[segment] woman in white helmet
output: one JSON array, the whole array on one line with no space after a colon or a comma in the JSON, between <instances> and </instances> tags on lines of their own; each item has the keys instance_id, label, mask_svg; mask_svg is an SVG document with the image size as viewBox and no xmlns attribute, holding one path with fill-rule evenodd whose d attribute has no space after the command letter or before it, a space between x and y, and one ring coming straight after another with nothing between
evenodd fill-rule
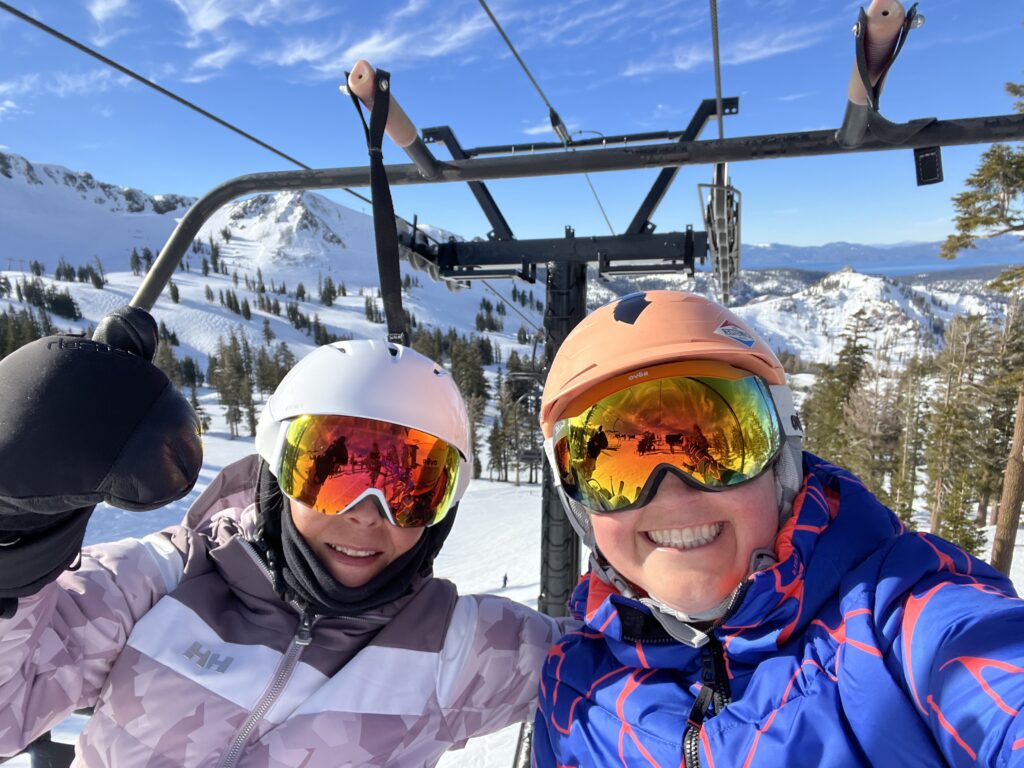
<instances>
[{"instance_id":1,"label":"woman in white helmet","mask_svg":"<svg viewBox=\"0 0 1024 768\"><path fill-rule=\"evenodd\" d=\"M1024 766L1024 608L1006 577L936 536L908 532L856 477L801 450L802 431L782 367L772 350L740 317L706 298L670 290L629 295L594 311L568 336L554 359L544 390L541 417L548 456L568 518L593 552L590 572L574 592L571 608L586 626L561 638L545 662L533 745L536 765L715 766ZM602 434L608 443L595 452L594 436Z\"/></svg>"},{"instance_id":2,"label":"woman in white helmet","mask_svg":"<svg viewBox=\"0 0 1024 768\"><path fill-rule=\"evenodd\" d=\"M346 341L319 348L295 365L265 405L256 434L257 454L224 468L191 508L183 524L140 539L84 548L79 566L38 589L23 589L0 624L0 756L15 754L74 709L96 708L76 746L77 766L432 766L447 749L531 716L541 664L560 627L555 621L508 600L484 595L459 596L453 584L432 576L432 563L448 534L471 474L471 450L465 405L448 371L411 349L379 341ZM0 537L18 524L17 499L0 498ZM14 362L3 370L10 388L22 380ZM11 553L35 539L11 535ZM1 490L18 484L0 470ZM86 519L92 507L73 513Z\"/></svg>"}]
</instances>

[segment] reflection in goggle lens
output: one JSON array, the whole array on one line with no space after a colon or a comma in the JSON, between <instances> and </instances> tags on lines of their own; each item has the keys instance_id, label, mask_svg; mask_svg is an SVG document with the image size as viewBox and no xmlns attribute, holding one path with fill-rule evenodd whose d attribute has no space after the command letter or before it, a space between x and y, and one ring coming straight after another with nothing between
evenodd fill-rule
<instances>
[{"instance_id":1,"label":"reflection in goggle lens","mask_svg":"<svg viewBox=\"0 0 1024 768\"><path fill-rule=\"evenodd\" d=\"M737 378L688 375L666 375L660 378L649 378L606 395L576 415L559 420L553 427L554 460L564 492L594 512L621 511L636 504L655 470L666 465L681 471L696 486L714 490L739 485L758 476L772 462L782 443L778 418L767 385L758 377L737 371Z\"/></svg>"},{"instance_id":2,"label":"reflection in goggle lens","mask_svg":"<svg viewBox=\"0 0 1024 768\"><path fill-rule=\"evenodd\" d=\"M460 462L459 450L439 438L411 428L364 418L341 416L303 415L291 422L287 428L280 466L277 474L279 485L285 494L324 514L339 514L369 488L376 488L385 495L394 523L401 527L419 527L433 525L442 520L450 509L457 484Z\"/></svg>"}]
</instances>

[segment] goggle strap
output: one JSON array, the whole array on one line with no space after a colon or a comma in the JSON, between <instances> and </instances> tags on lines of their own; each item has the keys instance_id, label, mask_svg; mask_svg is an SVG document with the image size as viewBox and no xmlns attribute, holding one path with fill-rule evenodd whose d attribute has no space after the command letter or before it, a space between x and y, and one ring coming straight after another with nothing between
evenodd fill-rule
<instances>
[{"instance_id":1,"label":"goggle strap","mask_svg":"<svg viewBox=\"0 0 1024 768\"><path fill-rule=\"evenodd\" d=\"M769 390L778 413L783 434L788 441L792 438L803 438L804 432L801 420L795 406L791 389L787 384L769 384Z\"/></svg>"},{"instance_id":2,"label":"goggle strap","mask_svg":"<svg viewBox=\"0 0 1024 768\"><path fill-rule=\"evenodd\" d=\"M561 489L562 484L559 470L554 451L554 437L549 437L544 439L543 443L543 447L551 472L552 484L557 489Z\"/></svg>"}]
</instances>

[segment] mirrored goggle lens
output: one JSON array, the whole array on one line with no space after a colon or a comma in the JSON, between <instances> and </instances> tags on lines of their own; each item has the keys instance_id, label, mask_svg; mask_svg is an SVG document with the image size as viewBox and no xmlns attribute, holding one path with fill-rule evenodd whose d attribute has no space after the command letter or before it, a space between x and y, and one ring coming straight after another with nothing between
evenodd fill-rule
<instances>
[{"instance_id":1,"label":"mirrored goggle lens","mask_svg":"<svg viewBox=\"0 0 1024 768\"><path fill-rule=\"evenodd\" d=\"M394 523L401 527L419 527L433 525L442 520L451 507L460 468L460 454L456 448L434 436L411 428L363 418L339 416L302 415L289 424L277 474L279 485L285 494L324 514L339 514L369 488L382 490Z\"/></svg>"},{"instance_id":2,"label":"mirrored goggle lens","mask_svg":"<svg viewBox=\"0 0 1024 768\"><path fill-rule=\"evenodd\" d=\"M593 511L619 511L637 504L650 478L659 467L670 466L682 471L696 486L714 490L734 486L757 477L775 457L782 443L778 418L766 384L756 376L742 375L734 379L692 375L678 375L646 380L607 395L577 415L555 422L553 436L553 453L564 492Z\"/></svg>"}]
</instances>

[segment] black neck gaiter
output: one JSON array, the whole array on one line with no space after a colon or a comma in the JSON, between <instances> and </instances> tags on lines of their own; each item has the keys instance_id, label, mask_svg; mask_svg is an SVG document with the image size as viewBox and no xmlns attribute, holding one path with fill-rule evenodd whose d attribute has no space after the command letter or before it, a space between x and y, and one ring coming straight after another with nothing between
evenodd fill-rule
<instances>
[{"instance_id":1,"label":"black neck gaiter","mask_svg":"<svg viewBox=\"0 0 1024 768\"><path fill-rule=\"evenodd\" d=\"M382 572L360 587L351 588L343 585L334 578L315 555L294 525L286 500L265 462L261 461L257 505L262 524L263 545L277 557L269 558L268 564L282 583L276 585L284 598L295 597L320 615L348 616L357 615L392 602L409 592L418 576L431 576L434 559L451 529L456 509L452 510L440 524L426 529L414 547L386 567Z\"/></svg>"}]
</instances>

